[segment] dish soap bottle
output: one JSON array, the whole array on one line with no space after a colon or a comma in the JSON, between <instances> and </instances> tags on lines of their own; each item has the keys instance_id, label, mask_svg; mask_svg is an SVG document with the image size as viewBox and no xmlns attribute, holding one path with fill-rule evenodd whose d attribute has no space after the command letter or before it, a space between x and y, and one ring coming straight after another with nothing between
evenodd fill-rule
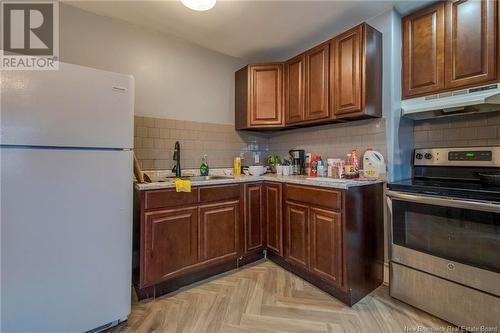
<instances>
[{"instance_id":1,"label":"dish soap bottle","mask_svg":"<svg viewBox=\"0 0 500 333\"><path fill-rule=\"evenodd\" d=\"M200 175L203 176L208 176L209 172L209 168L207 160L207 156L206 154L202 157L202 161L200 167Z\"/></svg>"}]
</instances>

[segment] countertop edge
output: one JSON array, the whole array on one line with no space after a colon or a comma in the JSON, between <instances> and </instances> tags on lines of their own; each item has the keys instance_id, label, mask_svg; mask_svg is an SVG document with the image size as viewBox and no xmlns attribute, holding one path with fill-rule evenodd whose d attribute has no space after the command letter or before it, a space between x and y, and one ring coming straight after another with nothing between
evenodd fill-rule
<instances>
[{"instance_id":1,"label":"countertop edge","mask_svg":"<svg viewBox=\"0 0 500 333\"><path fill-rule=\"evenodd\" d=\"M267 176L244 176L236 177L233 179L217 179L205 181L194 181L190 184L194 187L200 187L220 185L243 183L258 182L265 181L285 183L291 184L333 188L346 190L353 187L366 186L385 182L380 180L357 181L355 180L344 180L341 182L337 182L329 180L311 180L303 178L305 176L282 176L282 177L266 175ZM155 182L151 183L135 183L134 188L140 191L164 189L175 188L175 184L168 182ZM294 177L302 177L300 178L292 178Z\"/></svg>"}]
</instances>

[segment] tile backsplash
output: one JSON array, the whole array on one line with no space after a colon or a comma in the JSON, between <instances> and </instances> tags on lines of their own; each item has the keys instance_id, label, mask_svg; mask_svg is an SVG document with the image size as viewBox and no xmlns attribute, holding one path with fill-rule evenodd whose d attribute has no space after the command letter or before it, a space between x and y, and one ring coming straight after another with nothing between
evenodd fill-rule
<instances>
[{"instance_id":1,"label":"tile backsplash","mask_svg":"<svg viewBox=\"0 0 500 333\"><path fill-rule=\"evenodd\" d=\"M270 137L269 142L270 149L282 156L287 156L290 149L304 149L305 151L320 155L323 158L344 158L352 149L356 149L360 155L363 154L367 147L371 147L386 157L385 124L385 119L381 118L345 123L311 127L275 133Z\"/></svg>"},{"instance_id":2,"label":"tile backsplash","mask_svg":"<svg viewBox=\"0 0 500 333\"><path fill-rule=\"evenodd\" d=\"M500 145L500 112L486 113L473 115L455 116L437 119L415 121L414 126L414 139L416 148L441 147L475 146L492 145Z\"/></svg>"},{"instance_id":3,"label":"tile backsplash","mask_svg":"<svg viewBox=\"0 0 500 333\"><path fill-rule=\"evenodd\" d=\"M342 158L353 149L357 149L360 154L364 153L367 147L371 147L386 156L385 129L385 119L373 119L339 124L335 124L272 132L235 131L234 125L205 123L136 116L134 133L134 150L144 170L172 169L173 165L173 150L175 141L179 141L181 145L181 163L183 168L198 168L203 154L207 154L210 168L220 168L231 167L233 158L237 156L244 156L246 164L253 164L255 155L259 154L261 164L269 153L276 153L283 158L288 156L289 149L303 149L326 158L335 157Z\"/></svg>"},{"instance_id":4,"label":"tile backsplash","mask_svg":"<svg viewBox=\"0 0 500 333\"><path fill-rule=\"evenodd\" d=\"M159 169L170 169L174 166L173 155L175 141L180 141L181 151L181 164L183 168L196 168L200 166L202 156L207 153L209 166L213 168L220 167L232 167L233 158L240 155L247 159L252 159L254 154L264 155L268 148L268 139L266 134L242 132L235 131L233 125L217 124L147 117L135 116L134 137L134 151L144 170Z\"/></svg>"}]
</instances>

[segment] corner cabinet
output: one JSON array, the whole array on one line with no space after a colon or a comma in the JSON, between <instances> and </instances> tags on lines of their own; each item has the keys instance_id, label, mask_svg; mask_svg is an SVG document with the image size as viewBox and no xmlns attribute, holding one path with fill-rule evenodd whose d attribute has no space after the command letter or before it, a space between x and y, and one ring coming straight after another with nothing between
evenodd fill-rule
<instances>
[{"instance_id":1,"label":"corner cabinet","mask_svg":"<svg viewBox=\"0 0 500 333\"><path fill-rule=\"evenodd\" d=\"M484 0L480 1L470 0L438 2L403 18L402 23L403 33L402 66L402 95L403 99L438 93L478 85L496 82L499 78L498 73L498 24L499 17L498 2L493 0Z\"/></svg>"},{"instance_id":2,"label":"corner cabinet","mask_svg":"<svg viewBox=\"0 0 500 333\"><path fill-rule=\"evenodd\" d=\"M254 129L277 128L284 126L283 107L283 64L279 63L251 65L246 66L235 73L235 126L237 130L246 129Z\"/></svg>"},{"instance_id":3,"label":"corner cabinet","mask_svg":"<svg viewBox=\"0 0 500 333\"><path fill-rule=\"evenodd\" d=\"M236 129L279 129L330 123L382 116L382 34L367 24L363 23L344 33L282 63L260 64L249 65L236 72L235 109L235 119ZM280 88L283 87L283 102L281 103ZM279 79L283 70L283 83Z\"/></svg>"},{"instance_id":4,"label":"corner cabinet","mask_svg":"<svg viewBox=\"0 0 500 333\"><path fill-rule=\"evenodd\" d=\"M335 119L350 119L374 117L382 117L382 34L367 24L361 24L333 39L333 54L331 58L332 67L331 80L332 91L331 95L333 106Z\"/></svg>"},{"instance_id":5,"label":"corner cabinet","mask_svg":"<svg viewBox=\"0 0 500 333\"><path fill-rule=\"evenodd\" d=\"M304 121L305 117L305 58L304 53L284 63L285 77L285 124L288 125L300 123Z\"/></svg>"},{"instance_id":6,"label":"corner cabinet","mask_svg":"<svg viewBox=\"0 0 500 333\"><path fill-rule=\"evenodd\" d=\"M264 204L263 208L264 212L264 222L266 230L266 234L267 250L281 256L283 255L283 234L282 211L282 185L279 183L265 182L263 186L263 200Z\"/></svg>"}]
</instances>

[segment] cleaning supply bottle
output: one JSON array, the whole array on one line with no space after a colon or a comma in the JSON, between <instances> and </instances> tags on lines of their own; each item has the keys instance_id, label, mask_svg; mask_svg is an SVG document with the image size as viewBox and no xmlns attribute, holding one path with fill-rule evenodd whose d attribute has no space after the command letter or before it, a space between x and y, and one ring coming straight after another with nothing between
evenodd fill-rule
<instances>
[{"instance_id":1,"label":"cleaning supply bottle","mask_svg":"<svg viewBox=\"0 0 500 333\"><path fill-rule=\"evenodd\" d=\"M380 179L384 180L386 172L386 166L383 155L376 151L375 152L372 148L368 148L364 154L363 161L363 167L364 173L367 178Z\"/></svg>"},{"instance_id":2,"label":"cleaning supply bottle","mask_svg":"<svg viewBox=\"0 0 500 333\"><path fill-rule=\"evenodd\" d=\"M207 155L205 154L202 158L201 164L200 167L200 175L203 176L208 176L209 172L209 168L207 160Z\"/></svg>"}]
</instances>

